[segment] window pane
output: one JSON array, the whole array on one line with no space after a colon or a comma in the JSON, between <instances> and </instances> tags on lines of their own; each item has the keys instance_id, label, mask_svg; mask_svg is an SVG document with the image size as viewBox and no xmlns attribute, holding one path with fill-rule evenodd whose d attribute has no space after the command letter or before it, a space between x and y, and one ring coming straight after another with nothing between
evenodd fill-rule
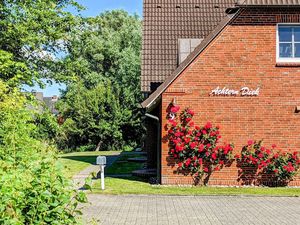
<instances>
[{"instance_id":1,"label":"window pane","mask_svg":"<svg viewBox=\"0 0 300 225\"><path fill-rule=\"evenodd\" d=\"M288 58L292 57L292 44L290 43L280 43L279 48L279 56L281 57Z\"/></svg>"},{"instance_id":2,"label":"window pane","mask_svg":"<svg viewBox=\"0 0 300 225\"><path fill-rule=\"evenodd\" d=\"M290 27L279 27L279 41L282 42L291 42L292 40L292 28Z\"/></svg>"},{"instance_id":3,"label":"window pane","mask_svg":"<svg viewBox=\"0 0 300 225\"><path fill-rule=\"evenodd\" d=\"M300 27L295 27L294 30L294 38L295 42L300 42Z\"/></svg>"},{"instance_id":4,"label":"window pane","mask_svg":"<svg viewBox=\"0 0 300 225\"><path fill-rule=\"evenodd\" d=\"M296 43L298 44L295 44L295 57L300 58L300 43Z\"/></svg>"}]
</instances>

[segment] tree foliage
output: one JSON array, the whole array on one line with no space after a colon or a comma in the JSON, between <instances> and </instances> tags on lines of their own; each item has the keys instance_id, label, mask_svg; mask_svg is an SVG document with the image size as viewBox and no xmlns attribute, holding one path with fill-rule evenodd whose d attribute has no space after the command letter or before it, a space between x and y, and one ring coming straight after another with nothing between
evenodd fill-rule
<instances>
[{"instance_id":1,"label":"tree foliage","mask_svg":"<svg viewBox=\"0 0 300 225\"><path fill-rule=\"evenodd\" d=\"M140 83L140 76L141 26L141 20L136 16L131 16L127 13L123 11L118 10L116 11L106 12L94 18L89 18L83 19L81 24L72 34L72 40L68 46L68 55L60 64L60 71L63 71L63 75L69 79L68 86L59 108L66 121L64 125L70 148L82 144L101 144L101 149L121 147L123 145L133 145L139 141L142 130L140 120L140 113L138 109L138 104L141 100Z\"/></svg>"},{"instance_id":2,"label":"tree foliage","mask_svg":"<svg viewBox=\"0 0 300 225\"><path fill-rule=\"evenodd\" d=\"M0 125L0 224L77 224L76 218L78 202L86 201L84 193L78 193L72 190L71 183L63 175L61 166L57 162L57 150L45 140L51 133L48 126L53 118L48 118L41 114L36 114L34 101L21 92L21 85L26 84L32 84L41 77L52 77L53 66L57 63L54 58L57 51L61 51L68 39L69 28L77 21L71 14L65 12L64 8L70 4L77 5L69 0L0 0Z\"/></svg>"},{"instance_id":3,"label":"tree foliage","mask_svg":"<svg viewBox=\"0 0 300 225\"><path fill-rule=\"evenodd\" d=\"M21 81L24 83L31 84L35 81L39 81L39 78L44 77L49 78L55 75L52 72L57 54L66 50L65 45L69 40L71 28L77 24L77 19L70 13L65 10L66 7L71 5L76 7L80 6L72 0L39 0L35 1L31 0L0 0L0 49L8 53L8 58L16 63L23 63L30 69L30 73L27 73L26 78ZM8 73L10 79L13 75L18 76L18 73Z\"/></svg>"},{"instance_id":4,"label":"tree foliage","mask_svg":"<svg viewBox=\"0 0 300 225\"><path fill-rule=\"evenodd\" d=\"M65 136L62 137L61 143L66 145L65 147L71 146L74 147L82 145L95 144L94 150L98 144L98 148L109 149L115 149L120 148L123 140L121 129L122 123L122 113L120 110L119 102L112 90L111 81L98 83L93 89L88 89L81 84L74 84L66 94L64 101L57 106L64 109L65 115L68 115L66 120L62 126L65 132Z\"/></svg>"}]
</instances>

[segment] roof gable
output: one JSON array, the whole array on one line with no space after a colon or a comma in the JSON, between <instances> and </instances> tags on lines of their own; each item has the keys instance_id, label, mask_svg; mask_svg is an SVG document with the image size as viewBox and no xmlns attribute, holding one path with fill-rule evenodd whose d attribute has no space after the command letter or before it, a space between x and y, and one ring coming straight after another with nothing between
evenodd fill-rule
<instances>
[{"instance_id":1,"label":"roof gable","mask_svg":"<svg viewBox=\"0 0 300 225\"><path fill-rule=\"evenodd\" d=\"M225 10L229 7L234 6L236 0L144 0L143 42L142 46L142 70L141 81L142 91L146 92L150 92L150 88L151 84L159 84L152 86L157 86L162 83L178 66L178 39L183 38L195 38L204 39L210 34L226 15Z\"/></svg>"},{"instance_id":2,"label":"roof gable","mask_svg":"<svg viewBox=\"0 0 300 225\"><path fill-rule=\"evenodd\" d=\"M163 84L158 87L156 91L151 94L141 105L143 108L150 109L155 106L157 102L158 102L161 95L176 78L193 62L218 35L230 22L239 12L238 10L236 13L227 15L211 33L202 41L200 45L196 47L196 48L180 66L163 82Z\"/></svg>"}]
</instances>

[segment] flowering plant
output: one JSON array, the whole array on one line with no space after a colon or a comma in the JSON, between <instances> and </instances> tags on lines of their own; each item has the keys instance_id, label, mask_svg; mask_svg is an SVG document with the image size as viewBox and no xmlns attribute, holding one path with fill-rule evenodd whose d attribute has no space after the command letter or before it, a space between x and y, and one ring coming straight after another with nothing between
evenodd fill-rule
<instances>
[{"instance_id":1,"label":"flowering plant","mask_svg":"<svg viewBox=\"0 0 300 225\"><path fill-rule=\"evenodd\" d=\"M243 147L240 157L239 155L234 156L237 158L239 164L245 166L254 167L258 167L258 169L260 169L264 168L269 164L271 160L270 161L271 150L266 148L262 145L262 141L258 141L258 142L250 140L249 140L247 145Z\"/></svg>"},{"instance_id":2,"label":"flowering plant","mask_svg":"<svg viewBox=\"0 0 300 225\"><path fill-rule=\"evenodd\" d=\"M292 180L292 179L297 173L300 167L300 161L299 154L298 152L288 153L287 153L278 152L274 153L271 159L271 163L267 164L266 171L269 173L273 173L275 177L276 177L278 181L287 181Z\"/></svg>"},{"instance_id":3,"label":"flowering plant","mask_svg":"<svg viewBox=\"0 0 300 225\"><path fill-rule=\"evenodd\" d=\"M168 111L173 114L169 118L168 129L169 151L169 155L175 159L178 167L178 172L192 175L195 179L195 183L199 182L204 174L209 175L214 171L218 171L225 165L227 165L232 162L233 158L232 154L233 148L233 144L226 144L222 147L217 145L221 137L220 135L219 126L214 127L210 122L207 122L205 126L201 127L196 125L193 121L194 112L188 108L182 111L178 118L177 114L180 109L178 106L170 105Z\"/></svg>"},{"instance_id":4,"label":"flowering plant","mask_svg":"<svg viewBox=\"0 0 300 225\"><path fill-rule=\"evenodd\" d=\"M247 167L251 167L260 170L259 175L264 175L268 174L272 177L276 178L276 181L281 182L287 182L291 180L296 174L300 167L299 152L287 153L276 149L276 145L272 144L272 148L267 148L262 145L262 141L255 141L249 140L247 145L243 147L241 154L235 156L237 160L239 166L244 169L245 171L242 170L242 172L248 172Z\"/></svg>"}]
</instances>

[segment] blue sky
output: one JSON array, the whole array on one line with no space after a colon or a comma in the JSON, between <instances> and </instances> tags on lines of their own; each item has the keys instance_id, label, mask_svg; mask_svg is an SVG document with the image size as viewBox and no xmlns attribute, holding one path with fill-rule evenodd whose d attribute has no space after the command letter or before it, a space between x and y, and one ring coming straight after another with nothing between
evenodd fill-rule
<instances>
[{"instance_id":1,"label":"blue sky","mask_svg":"<svg viewBox=\"0 0 300 225\"><path fill-rule=\"evenodd\" d=\"M123 9L130 13L131 14L137 14L142 17L142 10L143 0L77 0L77 2L86 7L86 10L85 10L79 13L86 17L91 16L95 16L101 13L102 12L109 10L118 9ZM43 90L38 87L25 87L25 89L29 91L33 90L40 91L44 92L44 96L60 95L59 94L59 89L63 89L64 85L55 84L50 86L48 85L45 90L44 88ZM75 12L74 10L70 9L70 11Z\"/></svg>"}]
</instances>

